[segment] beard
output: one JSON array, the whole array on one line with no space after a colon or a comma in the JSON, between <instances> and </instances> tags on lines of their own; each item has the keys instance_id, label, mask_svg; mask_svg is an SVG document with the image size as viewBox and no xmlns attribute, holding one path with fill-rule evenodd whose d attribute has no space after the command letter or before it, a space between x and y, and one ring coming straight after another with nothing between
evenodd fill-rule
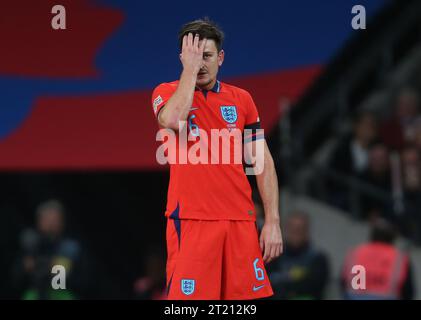
<instances>
[{"instance_id":1,"label":"beard","mask_svg":"<svg viewBox=\"0 0 421 320\"><path fill-rule=\"evenodd\" d=\"M197 87L201 88L205 88L211 84L213 80L209 77L208 79L197 79L196 84Z\"/></svg>"}]
</instances>

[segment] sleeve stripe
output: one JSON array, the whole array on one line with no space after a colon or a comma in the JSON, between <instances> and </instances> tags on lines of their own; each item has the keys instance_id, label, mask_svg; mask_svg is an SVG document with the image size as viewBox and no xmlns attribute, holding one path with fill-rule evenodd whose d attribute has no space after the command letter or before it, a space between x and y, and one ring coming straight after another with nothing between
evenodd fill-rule
<instances>
[{"instance_id":1,"label":"sleeve stripe","mask_svg":"<svg viewBox=\"0 0 421 320\"><path fill-rule=\"evenodd\" d=\"M254 141L264 139L264 135L262 134L258 134L260 135L254 135L249 138L245 138L244 140L244 144Z\"/></svg>"},{"instance_id":2,"label":"sleeve stripe","mask_svg":"<svg viewBox=\"0 0 421 320\"><path fill-rule=\"evenodd\" d=\"M246 125L245 124L243 136L244 134L244 144L247 143L258 140L263 139L264 139L264 134L262 129L261 131L261 126L259 120L258 122L252 123Z\"/></svg>"},{"instance_id":3,"label":"sleeve stripe","mask_svg":"<svg viewBox=\"0 0 421 320\"><path fill-rule=\"evenodd\" d=\"M244 137L245 138L249 138L253 136L255 136L259 133L258 132L254 132Z\"/></svg>"},{"instance_id":4,"label":"sleeve stripe","mask_svg":"<svg viewBox=\"0 0 421 320\"><path fill-rule=\"evenodd\" d=\"M244 129L249 129L256 130L261 128L260 122L257 122L253 123L245 125Z\"/></svg>"}]
</instances>

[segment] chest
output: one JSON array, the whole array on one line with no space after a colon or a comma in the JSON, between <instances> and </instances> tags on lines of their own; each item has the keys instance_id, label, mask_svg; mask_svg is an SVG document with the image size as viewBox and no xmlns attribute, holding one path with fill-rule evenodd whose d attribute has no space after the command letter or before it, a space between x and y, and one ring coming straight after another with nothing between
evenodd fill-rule
<instances>
[{"instance_id":1,"label":"chest","mask_svg":"<svg viewBox=\"0 0 421 320\"><path fill-rule=\"evenodd\" d=\"M245 106L237 99L234 96L222 93L208 92L205 96L201 91L196 91L194 95L192 106L189 112L188 118L189 126L192 127L197 127L203 130L208 131L212 129L228 129L228 130L236 128L242 130L244 127L246 119L246 113Z\"/></svg>"}]
</instances>

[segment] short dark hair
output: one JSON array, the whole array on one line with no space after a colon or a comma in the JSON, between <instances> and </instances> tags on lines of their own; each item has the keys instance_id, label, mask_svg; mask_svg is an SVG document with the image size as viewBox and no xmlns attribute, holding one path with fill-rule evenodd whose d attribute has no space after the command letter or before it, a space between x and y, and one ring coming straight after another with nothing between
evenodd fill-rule
<instances>
[{"instance_id":1,"label":"short dark hair","mask_svg":"<svg viewBox=\"0 0 421 320\"><path fill-rule=\"evenodd\" d=\"M390 244L394 244L393 243L397 235L396 233L396 229L391 223L386 220L382 218L378 218L372 223L371 227L370 238L372 242L381 242Z\"/></svg>"},{"instance_id":2,"label":"short dark hair","mask_svg":"<svg viewBox=\"0 0 421 320\"><path fill-rule=\"evenodd\" d=\"M217 24L210 20L209 18L205 17L205 18L192 21L187 23L183 25L178 35L179 44L180 50L182 47L183 37L190 33L195 34L199 34L199 39L201 40L204 38L214 40L217 48L218 52L221 51L224 38L224 34Z\"/></svg>"}]
</instances>

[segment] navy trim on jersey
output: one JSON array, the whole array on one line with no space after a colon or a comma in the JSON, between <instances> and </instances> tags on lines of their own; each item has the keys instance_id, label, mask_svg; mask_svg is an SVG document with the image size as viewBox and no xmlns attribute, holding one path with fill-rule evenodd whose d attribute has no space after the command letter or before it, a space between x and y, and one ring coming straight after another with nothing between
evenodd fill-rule
<instances>
[{"instance_id":1,"label":"navy trim on jersey","mask_svg":"<svg viewBox=\"0 0 421 320\"><path fill-rule=\"evenodd\" d=\"M179 203L177 203L177 206L175 210L171 213L170 218L173 219L177 234L178 238L178 244L180 249L181 235L181 221L179 218Z\"/></svg>"},{"instance_id":2,"label":"navy trim on jersey","mask_svg":"<svg viewBox=\"0 0 421 320\"><path fill-rule=\"evenodd\" d=\"M221 81L217 80L214 86L211 90L212 91L216 93L219 93L220 91L220 82Z\"/></svg>"},{"instance_id":3,"label":"navy trim on jersey","mask_svg":"<svg viewBox=\"0 0 421 320\"><path fill-rule=\"evenodd\" d=\"M261 128L261 126L260 122L254 122L256 123L252 123L244 126L244 129L249 129L256 130Z\"/></svg>"},{"instance_id":4,"label":"navy trim on jersey","mask_svg":"<svg viewBox=\"0 0 421 320\"><path fill-rule=\"evenodd\" d=\"M244 144L247 143L258 140L263 139L264 139L264 135L260 132L256 131L262 128L261 127L260 122L257 122L246 125L245 124L244 130L246 129L251 130L251 134L247 134L249 135L245 136L245 131L243 135L244 143Z\"/></svg>"},{"instance_id":5,"label":"navy trim on jersey","mask_svg":"<svg viewBox=\"0 0 421 320\"><path fill-rule=\"evenodd\" d=\"M207 97L207 95L208 91L211 91L215 93L220 93L220 91L221 85L219 80L217 80L214 86L211 90L202 90L201 89L196 87L195 90L200 90L203 94L206 99Z\"/></svg>"},{"instance_id":6,"label":"navy trim on jersey","mask_svg":"<svg viewBox=\"0 0 421 320\"><path fill-rule=\"evenodd\" d=\"M171 287L173 276L173 274L172 274L167 287L166 294L168 297L169 293Z\"/></svg>"}]
</instances>

